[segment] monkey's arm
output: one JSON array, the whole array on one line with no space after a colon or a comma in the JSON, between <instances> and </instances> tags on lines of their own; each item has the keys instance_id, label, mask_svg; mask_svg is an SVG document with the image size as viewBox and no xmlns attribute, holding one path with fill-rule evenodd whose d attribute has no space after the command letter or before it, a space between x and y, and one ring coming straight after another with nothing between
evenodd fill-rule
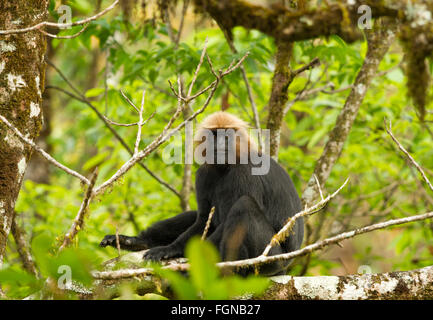
<instances>
[{"instance_id":1,"label":"monkey's arm","mask_svg":"<svg viewBox=\"0 0 433 320\"><path fill-rule=\"evenodd\" d=\"M168 259L183 256L184 252L185 246L188 240L195 235L203 234L202 233L206 225L208 213L210 212L210 204L207 202L199 204L199 208L196 220L188 229L177 237L175 241L165 246L159 246L152 248L145 253L143 257L144 259L158 261L162 259Z\"/></svg>"},{"instance_id":2,"label":"monkey's arm","mask_svg":"<svg viewBox=\"0 0 433 320\"><path fill-rule=\"evenodd\" d=\"M119 235L119 245L122 250L134 251L138 251L160 246L168 245L177 239L179 235L186 231L195 221L197 216L197 211L186 211L175 216L158 222L154 224L145 230L141 231L139 235L135 237L131 237L123 235ZM111 246L117 248L116 235L106 235L99 245L102 247Z\"/></svg>"},{"instance_id":3,"label":"monkey's arm","mask_svg":"<svg viewBox=\"0 0 433 320\"><path fill-rule=\"evenodd\" d=\"M183 256L186 243L192 237L203 233L211 207L210 201L212 192L212 188L210 184L212 182L208 175L207 171L201 167L196 174L196 195L198 206L198 213L195 222L184 232L177 237L173 242L168 245L155 247L150 249L144 254L143 258L157 261L163 259L168 259Z\"/></svg>"}]
</instances>

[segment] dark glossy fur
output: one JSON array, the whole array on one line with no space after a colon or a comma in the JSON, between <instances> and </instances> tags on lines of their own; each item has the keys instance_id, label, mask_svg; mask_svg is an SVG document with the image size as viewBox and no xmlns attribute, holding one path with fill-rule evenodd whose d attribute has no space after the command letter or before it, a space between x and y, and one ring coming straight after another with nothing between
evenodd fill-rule
<instances>
[{"instance_id":1,"label":"dark glossy fur","mask_svg":"<svg viewBox=\"0 0 433 320\"><path fill-rule=\"evenodd\" d=\"M301 210L301 203L295 188L289 176L281 166L270 158L270 169L267 175L251 175L251 164L217 165L202 165L197 171L196 186L198 211L190 211L182 213L172 218L158 222L142 232L136 237L120 236L120 248L135 251L151 248L144 255L144 259L159 260L183 256L186 243L193 235L202 235L212 206L216 208L208 234L207 239L214 243L224 261L252 258L260 255L270 241L273 235L281 229L287 219ZM298 249L301 245L303 240L303 219L298 219L289 238L285 242L271 250L270 255L288 252ZM264 275L272 275L284 273L289 263L278 262L261 267L259 272ZM101 241L101 246L116 246L116 236L108 235ZM242 274L249 273L254 270L242 270Z\"/></svg>"}]
</instances>

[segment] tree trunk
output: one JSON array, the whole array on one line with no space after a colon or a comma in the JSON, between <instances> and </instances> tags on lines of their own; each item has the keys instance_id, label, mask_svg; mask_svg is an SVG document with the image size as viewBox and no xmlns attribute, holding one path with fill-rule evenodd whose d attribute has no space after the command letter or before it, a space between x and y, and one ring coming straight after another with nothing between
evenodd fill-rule
<instances>
[{"instance_id":1,"label":"tree trunk","mask_svg":"<svg viewBox=\"0 0 433 320\"><path fill-rule=\"evenodd\" d=\"M44 56L46 48L45 36L36 31L25 33L0 36L0 113L25 135L33 141L37 137L42 126L42 114L41 110L45 71ZM3 261L7 239L13 219L15 203L19 193L25 171L32 152L31 148L23 143L1 123L0 125L0 267ZM12 1L0 0L0 29L4 30L28 27L45 20L47 15L48 0L16 0Z\"/></svg>"},{"instance_id":2,"label":"tree trunk","mask_svg":"<svg viewBox=\"0 0 433 320\"><path fill-rule=\"evenodd\" d=\"M292 78L289 63L292 52L292 43L276 39L277 49L274 76L273 75L271 95L268 106L269 110L267 123L267 127L270 131L270 155L277 160L280 141L280 136L281 126L284 115L284 109L288 99L288 88L293 79Z\"/></svg>"},{"instance_id":3,"label":"tree trunk","mask_svg":"<svg viewBox=\"0 0 433 320\"><path fill-rule=\"evenodd\" d=\"M51 154L52 150L52 146L49 141L52 129L51 121L53 112L52 101L52 94L51 90L44 90L42 98L43 101L42 106L43 124L35 143L44 150ZM37 183L48 184L50 183L51 164L38 153L33 153L27 168L26 173L24 178L25 180L29 179ZM46 57L49 61L53 61L56 51L52 46L52 40L50 37L47 41ZM45 78L45 83L49 85L53 75L53 69L46 69ZM56 34L58 30L49 30L50 33Z\"/></svg>"},{"instance_id":4,"label":"tree trunk","mask_svg":"<svg viewBox=\"0 0 433 320\"><path fill-rule=\"evenodd\" d=\"M334 165L340 157L344 144L349 134L358 112L372 80L376 74L380 63L391 45L395 37L395 26L392 22L385 23L383 20L379 19L372 30L366 30L366 37L368 45L367 53L362 67L358 74L352 89L339 116L333 129L330 133L328 142L326 144L323 152L316 164L314 172L321 186L323 186L328 178ZM311 206L317 200L319 192L316 181L313 174L310 179L306 188L303 193L302 198L304 205Z\"/></svg>"}]
</instances>

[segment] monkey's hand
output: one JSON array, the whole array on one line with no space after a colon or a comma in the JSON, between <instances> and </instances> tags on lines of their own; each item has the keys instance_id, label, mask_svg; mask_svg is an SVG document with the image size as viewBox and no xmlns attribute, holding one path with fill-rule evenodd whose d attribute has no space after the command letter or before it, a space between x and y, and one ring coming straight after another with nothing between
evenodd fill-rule
<instances>
[{"instance_id":1,"label":"monkey's hand","mask_svg":"<svg viewBox=\"0 0 433 320\"><path fill-rule=\"evenodd\" d=\"M134 251L138 251L148 249L149 246L147 244L143 239L136 237L131 237L123 235L119 235L119 247L124 250ZM117 240L116 235L106 235L100 243L101 248L102 247L111 246L115 248L117 247Z\"/></svg>"},{"instance_id":2,"label":"monkey's hand","mask_svg":"<svg viewBox=\"0 0 433 320\"><path fill-rule=\"evenodd\" d=\"M158 261L166 259L176 258L178 257L182 257L183 253L182 249L176 246L170 245L166 246L160 246L152 248L145 252L143 256L143 259L147 260Z\"/></svg>"},{"instance_id":3,"label":"monkey's hand","mask_svg":"<svg viewBox=\"0 0 433 320\"><path fill-rule=\"evenodd\" d=\"M117 245L116 235L106 235L100 243L100 247L104 247L109 246L116 247ZM119 245L125 242L126 242L125 236L121 235L119 235Z\"/></svg>"}]
</instances>

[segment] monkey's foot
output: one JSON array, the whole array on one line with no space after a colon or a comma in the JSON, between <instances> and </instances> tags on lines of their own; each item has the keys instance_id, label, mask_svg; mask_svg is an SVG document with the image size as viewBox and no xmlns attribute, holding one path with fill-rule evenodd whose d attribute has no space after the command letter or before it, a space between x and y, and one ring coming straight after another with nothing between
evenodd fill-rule
<instances>
[{"instance_id":1,"label":"monkey's foot","mask_svg":"<svg viewBox=\"0 0 433 320\"><path fill-rule=\"evenodd\" d=\"M177 258L182 256L183 252L177 248L172 246L159 246L150 249L144 253L143 258L143 259L148 260L157 261L169 259L173 258Z\"/></svg>"}]
</instances>

